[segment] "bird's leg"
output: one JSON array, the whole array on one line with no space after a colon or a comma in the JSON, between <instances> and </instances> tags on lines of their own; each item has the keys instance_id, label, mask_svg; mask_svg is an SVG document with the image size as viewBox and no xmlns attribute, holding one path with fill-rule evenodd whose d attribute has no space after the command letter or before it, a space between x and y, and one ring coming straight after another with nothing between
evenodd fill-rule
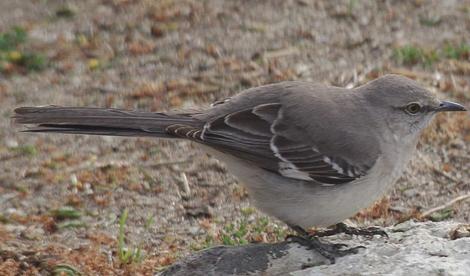
<instances>
[{"instance_id":1,"label":"bird's leg","mask_svg":"<svg viewBox=\"0 0 470 276\"><path fill-rule=\"evenodd\" d=\"M335 235L341 233L343 233L351 235L370 236L379 235L384 237L388 237L387 233L379 228L378 227L358 228L347 226L346 224L342 223L338 223L331 228L326 230L320 231L314 233L313 236L320 237L330 236Z\"/></svg>"},{"instance_id":2,"label":"bird's leg","mask_svg":"<svg viewBox=\"0 0 470 276\"><path fill-rule=\"evenodd\" d=\"M331 264L335 263L336 257L341 257L350 254L354 254L358 253L358 248L365 248L361 246L347 249L340 249L346 246L345 244L334 244L320 241L318 237L310 235L309 233L299 226L295 226L291 226L292 229L298 233L298 235L290 235L286 237L286 240L292 241L300 244L314 250L329 260Z\"/></svg>"}]
</instances>

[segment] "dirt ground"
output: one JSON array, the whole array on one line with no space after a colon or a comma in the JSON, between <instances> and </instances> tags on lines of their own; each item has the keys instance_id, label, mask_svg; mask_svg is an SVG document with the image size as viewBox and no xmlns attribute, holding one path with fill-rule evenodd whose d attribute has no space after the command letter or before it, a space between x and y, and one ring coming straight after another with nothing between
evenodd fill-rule
<instances>
[{"instance_id":1,"label":"dirt ground","mask_svg":"<svg viewBox=\"0 0 470 276\"><path fill-rule=\"evenodd\" d=\"M150 275L193 251L217 244L240 244L248 242L272 242L283 239L288 230L285 225L251 208L246 192L218 161L203 153L194 145L184 141L34 134L19 133L20 128L11 124L9 117L16 106L57 104L58 105L102 106L148 110L190 109L204 106L249 87L284 80L305 80L346 87L354 87L385 73L399 73L415 79L440 96L470 106L470 1L365 1L357 0L341 1L275 0L271 1L163 0L10 1L0 1L0 32L5 35L19 25L28 36L23 42L0 52L0 275L146 275ZM412 218L421 219L470 221L470 200L462 200L428 216L422 216L428 210L470 193L470 120L468 114L440 114L422 137L415 156L397 185L374 207L358 214L352 221L360 225L388 225ZM26 60L27 52L41 55L43 60ZM120 219L127 208L128 216L120 231Z\"/></svg>"}]
</instances>

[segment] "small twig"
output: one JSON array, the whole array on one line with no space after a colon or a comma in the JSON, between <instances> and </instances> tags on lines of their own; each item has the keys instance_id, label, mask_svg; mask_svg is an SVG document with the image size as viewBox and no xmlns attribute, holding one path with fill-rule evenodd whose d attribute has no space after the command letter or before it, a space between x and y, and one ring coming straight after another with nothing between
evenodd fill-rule
<instances>
[{"instance_id":1,"label":"small twig","mask_svg":"<svg viewBox=\"0 0 470 276\"><path fill-rule=\"evenodd\" d=\"M419 78L426 79L433 79L433 74L421 71L412 71L407 69L401 68L392 67L391 69L390 67L390 73L400 74L413 79Z\"/></svg>"},{"instance_id":2,"label":"small twig","mask_svg":"<svg viewBox=\"0 0 470 276\"><path fill-rule=\"evenodd\" d=\"M287 48L281 49L278 50L268 51L263 54L263 59L268 60L274 58L278 58L286 56L298 54L299 52L299 50L295 47L291 47Z\"/></svg>"},{"instance_id":3,"label":"small twig","mask_svg":"<svg viewBox=\"0 0 470 276\"><path fill-rule=\"evenodd\" d=\"M452 176L448 173L444 171L440 170L436 168L433 168L433 171L438 174L439 174L452 181L455 183L458 183L459 181L460 180Z\"/></svg>"},{"instance_id":4,"label":"small twig","mask_svg":"<svg viewBox=\"0 0 470 276\"><path fill-rule=\"evenodd\" d=\"M20 157L23 155L19 153L20 154L12 154L0 157L0 161L5 161L11 159L18 158L16 157Z\"/></svg>"},{"instance_id":5,"label":"small twig","mask_svg":"<svg viewBox=\"0 0 470 276\"><path fill-rule=\"evenodd\" d=\"M110 88L102 86L94 86L90 87L91 92L92 91L94 90L99 92L103 94L110 93L118 93L121 91L118 89L114 88Z\"/></svg>"},{"instance_id":6,"label":"small twig","mask_svg":"<svg viewBox=\"0 0 470 276\"><path fill-rule=\"evenodd\" d=\"M435 166L428 161L429 160L421 156L421 160L431 169L437 174L438 174L456 183L460 182L460 180L454 177L448 173L435 167Z\"/></svg>"},{"instance_id":7,"label":"small twig","mask_svg":"<svg viewBox=\"0 0 470 276\"><path fill-rule=\"evenodd\" d=\"M74 173L78 171L87 170L91 170L108 167L108 166L123 167L127 167L131 165L131 163L126 161L121 161L113 160L105 162L99 162L95 160L89 160L77 166L71 167L69 167L63 171L63 172L67 174Z\"/></svg>"},{"instance_id":8,"label":"small twig","mask_svg":"<svg viewBox=\"0 0 470 276\"><path fill-rule=\"evenodd\" d=\"M451 153L448 155L451 155L452 157L468 160L470 160L470 155L466 155L460 154Z\"/></svg>"},{"instance_id":9,"label":"small twig","mask_svg":"<svg viewBox=\"0 0 470 276\"><path fill-rule=\"evenodd\" d=\"M191 193L189 185L189 182L185 173L183 171L181 174L180 181L178 181L179 186L180 190L180 194L183 199L187 199L189 198Z\"/></svg>"},{"instance_id":10,"label":"small twig","mask_svg":"<svg viewBox=\"0 0 470 276\"><path fill-rule=\"evenodd\" d=\"M68 168L63 172L68 173L72 173L83 170L92 170L102 168L109 166L122 167L128 167L132 165L132 163L127 161L123 161L113 160L105 162L98 162L94 160L90 161L86 161L78 166ZM154 163L144 164L143 167L153 168L154 169L166 166L188 163L193 160L193 156L189 156L188 158L180 160L169 161L165 161Z\"/></svg>"},{"instance_id":11,"label":"small twig","mask_svg":"<svg viewBox=\"0 0 470 276\"><path fill-rule=\"evenodd\" d=\"M470 193L468 194L457 197L450 201L444 204L433 208L426 211L421 214L421 217L425 218L436 212L449 208L453 205L459 202L470 198Z\"/></svg>"},{"instance_id":12,"label":"small twig","mask_svg":"<svg viewBox=\"0 0 470 276\"><path fill-rule=\"evenodd\" d=\"M169 166L174 165L188 163L192 161L193 159L193 157L191 156L187 158L186 159L170 161L164 161L156 163L149 164L147 165L143 165L146 167L155 168L153 169L165 166Z\"/></svg>"}]
</instances>

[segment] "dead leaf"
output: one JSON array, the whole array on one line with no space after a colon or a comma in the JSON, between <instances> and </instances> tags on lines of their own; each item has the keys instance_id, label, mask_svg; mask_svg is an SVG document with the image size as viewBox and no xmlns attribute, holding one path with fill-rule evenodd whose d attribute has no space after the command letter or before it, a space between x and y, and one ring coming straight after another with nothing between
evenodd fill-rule
<instances>
[{"instance_id":1,"label":"dead leaf","mask_svg":"<svg viewBox=\"0 0 470 276\"><path fill-rule=\"evenodd\" d=\"M148 98L161 97L163 93L167 90L166 85L162 82L152 82L150 83L145 83L137 88L132 93L128 95L128 97L136 99L145 98L150 97Z\"/></svg>"},{"instance_id":2,"label":"dead leaf","mask_svg":"<svg viewBox=\"0 0 470 276\"><path fill-rule=\"evenodd\" d=\"M442 170L446 172L449 172L453 170L453 166L451 164L447 163L446 163L442 165Z\"/></svg>"},{"instance_id":3,"label":"dead leaf","mask_svg":"<svg viewBox=\"0 0 470 276\"><path fill-rule=\"evenodd\" d=\"M114 237L110 237L110 236L104 233L100 232L95 232L93 233L87 233L86 237L90 240L101 245L113 245L116 243L116 239Z\"/></svg>"},{"instance_id":4,"label":"dead leaf","mask_svg":"<svg viewBox=\"0 0 470 276\"><path fill-rule=\"evenodd\" d=\"M451 240L455 240L460 238L469 237L470 237L470 224L462 224L450 231L449 236Z\"/></svg>"},{"instance_id":5,"label":"dead leaf","mask_svg":"<svg viewBox=\"0 0 470 276\"><path fill-rule=\"evenodd\" d=\"M151 44L153 43L142 41L134 41L129 44L128 47L129 52L134 55L141 55L150 53L155 49L155 45Z\"/></svg>"},{"instance_id":6,"label":"dead leaf","mask_svg":"<svg viewBox=\"0 0 470 276\"><path fill-rule=\"evenodd\" d=\"M151 33L153 37L158 38L163 37L165 33L165 31L159 26L156 25L151 27Z\"/></svg>"},{"instance_id":7,"label":"dead leaf","mask_svg":"<svg viewBox=\"0 0 470 276\"><path fill-rule=\"evenodd\" d=\"M215 58L217 58L221 56L221 54L220 50L217 46L213 44L210 44L206 46L206 53Z\"/></svg>"}]
</instances>

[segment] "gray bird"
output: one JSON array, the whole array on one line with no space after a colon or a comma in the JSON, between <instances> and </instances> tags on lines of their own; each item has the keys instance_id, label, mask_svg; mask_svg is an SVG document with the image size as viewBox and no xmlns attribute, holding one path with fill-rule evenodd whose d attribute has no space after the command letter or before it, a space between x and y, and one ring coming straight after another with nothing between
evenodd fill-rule
<instances>
[{"instance_id":1,"label":"gray bird","mask_svg":"<svg viewBox=\"0 0 470 276\"><path fill-rule=\"evenodd\" d=\"M46 132L122 136L142 136L189 139L201 145L208 152L225 163L230 171L237 177L246 188L254 205L264 212L281 220L305 236L305 229L315 226L329 226L347 219L379 198L400 176L415 149L420 133L438 112L467 110L461 105L446 101L440 101L430 92L414 81L398 75L386 75L359 87L347 89L300 81L283 82L249 89L223 101L217 102L204 111L189 113L161 113L130 111L116 109L48 106L44 107L20 107L15 110L15 122L22 124L35 124L26 132ZM334 256L352 252L322 243L316 237L311 237L313 247L334 262ZM343 227L348 233L359 234L363 232Z\"/></svg>"}]
</instances>

